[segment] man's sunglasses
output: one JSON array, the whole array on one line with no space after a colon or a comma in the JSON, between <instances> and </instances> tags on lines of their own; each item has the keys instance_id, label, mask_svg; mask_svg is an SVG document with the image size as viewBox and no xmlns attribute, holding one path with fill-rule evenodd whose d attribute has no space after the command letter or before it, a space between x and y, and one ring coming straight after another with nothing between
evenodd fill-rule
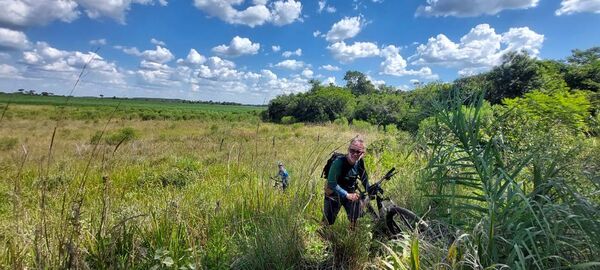
<instances>
[{"instance_id":1,"label":"man's sunglasses","mask_svg":"<svg viewBox=\"0 0 600 270\"><path fill-rule=\"evenodd\" d=\"M352 154L357 154L361 155L365 153L366 152L354 149L349 149L349 152Z\"/></svg>"}]
</instances>

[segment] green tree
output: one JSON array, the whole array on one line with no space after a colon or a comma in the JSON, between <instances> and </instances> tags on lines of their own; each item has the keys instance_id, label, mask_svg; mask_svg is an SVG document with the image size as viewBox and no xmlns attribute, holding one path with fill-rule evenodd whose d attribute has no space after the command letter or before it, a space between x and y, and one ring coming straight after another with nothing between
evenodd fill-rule
<instances>
[{"instance_id":1,"label":"green tree","mask_svg":"<svg viewBox=\"0 0 600 270\"><path fill-rule=\"evenodd\" d=\"M490 89L490 82L486 73L481 74L460 78L454 81L454 87L460 90L456 92L459 93L461 98L465 103L469 103L483 91Z\"/></svg>"},{"instance_id":2,"label":"green tree","mask_svg":"<svg viewBox=\"0 0 600 270\"><path fill-rule=\"evenodd\" d=\"M313 88L309 91L304 93L285 95L281 95L270 101L263 119L275 122L282 122L283 117L290 116L296 121L305 122L321 122L332 121L339 118L345 118L347 119L351 117L356 103L354 95L347 89L331 85L327 86L323 86L318 83L313 83Z\"/></svg>"},{"instance_id":3,"label":"green tree","mask_svg":"<svg viewBox=\"0 0 600 270\"><path fill-rule=\"evenodd\" d=\"M275 122L280 122L283 117L291 114L297 105L298 99L293 93L288 95L282 95L278 96L270 101L264 117L266 121L267 120Z\"/></svg>"},{"instance_id":4,"label":"green tree","mask_svg":"<svg viewBox=\"0 0 600 270\"><path fill-rule=\"evenodd\" d=\"M332 121L339 118L349 118L354 110L355 105L356 103L354 95L347 89L335 86L328 86L324 87L321 87L315 91L299 95L298 101L297 105L292 113L293 116L300 121L309 122L319 122Z\"/></svg>"},{"instance_id":5,"label":"green tree","mask_svg":"<svg viewBox=\"0 0 600 270\"><path fill-rule=\"evenodd\" d=\"M588 127L586 121L590 116L590 102L585 93L578 91L573 92L561 91L548 94L540 91L532 91L524 96L512 99L506 99L505 101L507 108L512 110L531 121L535 121L541 130L546 130L555 126L563 126L575 133L587 131Z\"/></svg>"},{"instance_id":6,"label":"green tree","mask_svg":"<svg viewBox=\"0 0 600 270\"><path fill-rule=\"evenodd\" d=\"M419 123L424 119L432 115L438 107L447 105L453 85L448 83L442 83L436 82L423 85L412 91L404 93L405 99L409 107L406 115L399 124L401 129L416 133L419 127Z\"/></svg>"},{"instance_id":7,"label":"green tree","mask_svg":"<svg viewBox=\"0 0 600 270\"><path fill-rule=\"evenodd\" d=\"M574 49L571 56L567 57L567 62L571 64L582 65L592 63L599 60L600 58L600 47L592 47L592 48L585 50Z\"/></svg>"},{"instance_id":8,"label":"green tree","mask_svg":"<svg viewBox=\"0 0 600 270\"><path fill-rule=\"evenodd\" d=\"M595 47L582 51L576 49L572 51L572 55L567 58L568 65L566 69L565 79L567 83L572 89L589 90L596 92L599 92L600 88L600 47Z\"/></svg>"},{"instance_id":9,"label":"green tree","mask_svg":"<svg viewBox=\"0 0 600 270\"><path fill-rule=\"evenodd\" d=\"M374 94L370 95L364 95L357 98L357 106L354 115L355 119L363 120L379 126L392 124L397 125L406 119L409 106L403 96L396 94Z\"/></svg>"},{"instance_id":10,"label":"green tree","mask_svg":"<svg viewBox=\"0 0 600 270\"><path fill-rule=\"evenodd\" d=\"M309 83L311 86L310 90L311 92L315 92L316 91L322 87L321 83L322 82L316 79L311 79L310 78Z\"/></svg>"},{"instance_id":11,"label":"green tree","mask_svg":"<svg viewBox=\"0 0 600 270\"><path fill-rule=\"evenodd\" d=\"M540 91L547 93L551 93L563 91L568 91L569 88L564 78L564 74L560 72L565 69L565 65L560 62L551 60L544 60L538 62L538 67L540 82Z\"/></svg>"},{"instance_id":12,"label":"green tree","mask_svg":"<svg viewBox=\"0 0 600 270\"><path fill-rule=\"evenodd\" d=\"M526 52L510 52L502 56L502 63L487 74L488 80L490 83L490 88L485 98L493 104L499 104L505 98L513 98L518 97L532 90L540 88L541 82L538 70L538 66L535 59L531 58Z\"/></svg>"},{"instance_id":13,"label":"green tree","mask_svg":"<svg viewBox=\"0 0 600 270\"><path fill-rule=\"evenodd\" d=\"M347 71L343 79L347 82L346 87L351 90L352 93L357 96L361 95L370 94L376 92L376 88L368 78L362 73L358 71Z\"/></svg>"},{"instance_id":14,"label":"green tree","mask_svg":"<svg viewBox=\"0 0 600 270\"><path fill-rule=\"evenodd\" d=\"M397 88L392 86L387 86L389 85L382 84L377 87L377 92L385 94L389 94L398 93L402 91Z\"/></svg>"}]
</instances>

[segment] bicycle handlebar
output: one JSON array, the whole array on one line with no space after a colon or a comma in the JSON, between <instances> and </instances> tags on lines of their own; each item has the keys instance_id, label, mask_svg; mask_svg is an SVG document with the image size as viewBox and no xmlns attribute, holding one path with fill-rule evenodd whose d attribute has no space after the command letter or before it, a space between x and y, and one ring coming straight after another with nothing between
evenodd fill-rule
<instances>
[{"instance_id":1,"label":"bicycle handlebar","mask_svg":"<svg viewBox=\"0 0 600 270\"><path fill-rule=\"evenodd\" d=\"M383 194L383 191L380 186L384 180L388 180L390 179L397 174L395 167L392 167L381 179L372 185L370 187L368 191L367 189L367 193L370 195L375 195L380 189ZM360 192L360 187L359 190Z\"/></svg>"},{"instance_id":2,"label":"bicycle handlebar","mask_svg":"<svg viewBox=\"0 0 600 270\"><path fill-rule=\"evenodd\" d=\"M379 186L384 180L388 180L394 176L398 172L395 172L395 167L392 167L379 181L374 184L375 185Z\"/></svg>"}]
</instances>

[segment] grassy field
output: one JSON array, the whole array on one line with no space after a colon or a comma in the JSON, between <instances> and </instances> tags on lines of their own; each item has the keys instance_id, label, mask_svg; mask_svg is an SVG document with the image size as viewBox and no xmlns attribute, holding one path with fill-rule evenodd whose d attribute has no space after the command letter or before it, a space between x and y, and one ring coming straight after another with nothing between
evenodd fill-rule
<instances>
[{"instance_id":1,"label":"grassy field","mask_svg":"<svg viewBox=\"0 0 600 270\"><path fill-rule=\"evenodd\" d=\"M600 266L600 192L600 149L597 138L571 132L558 125L541 130L537 123L517 117L503 119L490 111L480 114L481 102L468 109L459 102L452 102L433 118L425 120L417 134L408 134L390 126L384 130L362 122L315 125L296 124L282 125L262 122L259 117L260 108L244 107L247 111L202 109L185 103L182 107L153 102L128 107L126 102L116 105L64 106L11 103L2 105L4 117L0 121L0 269L56 268L95 269L514 269L541 269L558 268L593 269ZM321 170L332 150L344 151L348 141L358 134L364 136L368 145L365 161L372 180L377 179L391 167L398 168L399 174L384 186L387 195L396 203L426 217L446 237L431 239L426 233L408 232L400 239L385 239L373 233L376 225L368 218L360 218L356 230L351 230L342 210L334 227L321 227L324 179L320 178ZM291 177L291 186L284 192L273 187L278 161L285 163Z\"/></svg>"},{"instance_id":2,"label":"grassy field","mask_svg":"<svg viewBox=\"0 0 600 270\"><path fill-rule=\"evenodd\" d=\"M379 147L367 156L367 165L375 178L393 165L400 169L400 174L387 187L390 194L399 204L421 211L424 205L417 193L416 180L425 160L411 153L412 144L404 133L384 133L370 127L283 125L261 123L256 115L250 114L239 120L207 118L175 121L116 118L70 119L57 121L45 115L62 109L45 105L22 105L12 103L7 111L11 116L0 122L0 167L2 171L0 186L0 268L46 268L69 267L99 269L130 268L209 269L322 268L341 267L354 269L368 267L379 268L385 252L368 231L369 221L361 222L361 233L347 231L348 224L343 213L332 230L339 242L331 243L324 238L320 225L324 180L319 177L321 169L330 152L338 148L344 149L348 141L357 134L362 134L370 144ZM284 193L273 188L271 177L277 173L277 161L283 161L291 175L291 187ZM93 106L99 110L110 111L110 107ZM45 110L45 113L31 115L35 110Z\"/></svg>"},{"instance_id":3,"label":"grassy field","mask_svg":"<svg viewBox=\"0 0 600 270\"><path fill-rule=\"evenodd\" d=\"M70 98L63 96L48 96L0 93L0 102L3 106L2 110L9 108L13 105L21 105L18 110L6 110L4 117L8 118L12 117L22 119L58 118L58 114L64 118L80 120L90 120L114 118L151 120L176 120L199 119L242 120L249 120L265 110L265 106L235 105L229 105L202 103L192 103L188 101L176 100L144 99L107 98L85 97ZM56 106L62 108L57 111Z\"/></svg>"}]
</instances>

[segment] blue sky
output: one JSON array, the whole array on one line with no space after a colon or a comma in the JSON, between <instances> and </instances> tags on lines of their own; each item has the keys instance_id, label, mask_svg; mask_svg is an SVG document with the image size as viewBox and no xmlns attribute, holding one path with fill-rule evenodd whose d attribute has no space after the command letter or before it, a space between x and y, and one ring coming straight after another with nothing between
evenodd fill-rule
<instances>
[{"instance_id":1,"label":"blue sky","mask_svg":"<svg viewBox=\"0 0 600 270\"><path fill-rule=\"evenodd\" d=\"M534 56L545 59L564 59L572 49L585 49L600 45L600 0L417 0L346 0L342 1L262 0L0 0L3 10L0 14L0 91L15 91L20 88L64 94L70 91L83 65L92 60L74 94L81 96L161 97L262 104L280 94L307 91L310 78L344 86L343 76L347 70L357 70L366 74L376 84L385 84L409 91L416 82L451 81L459 77L486 71L498 63L502 54L511 50L525 50Z\"/></svg>"}]
</instances>

